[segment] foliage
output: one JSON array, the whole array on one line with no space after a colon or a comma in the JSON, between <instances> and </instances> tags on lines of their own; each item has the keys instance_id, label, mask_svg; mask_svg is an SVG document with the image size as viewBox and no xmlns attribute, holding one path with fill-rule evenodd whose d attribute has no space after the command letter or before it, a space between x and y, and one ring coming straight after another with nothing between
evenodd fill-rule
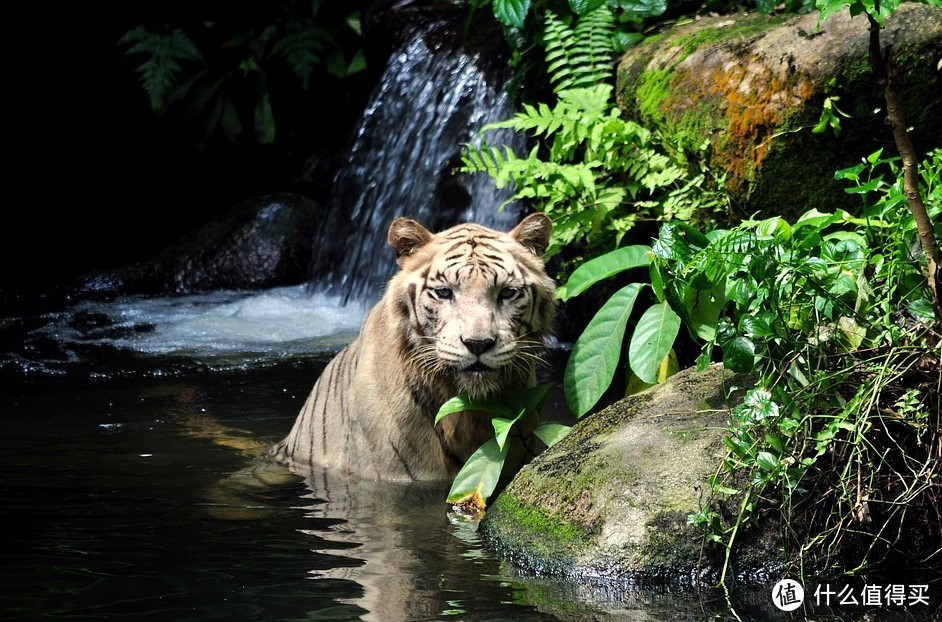
<instances>
[{"instance_id":1,"label":"foliage","mask_svg":"<svg viewBox=\"0 0 942 622\"><path fill-rule=\"evenodd\" d=\"M668 0L468 0L470 17L489 7L493 16L501 25L512 54L510 64L518 73L517 79L530 89L542 82L544 73L552 62L545 60L559 40L557 36L560 28L580 32L579 36L568 39L574 48L601 49L600 46L609 46L614 53L621 52L644 38L643 31L648 21L664 14L668 7ZM595 61L600 65L607 62L609 73L614 63L614 54L606 59L598 55Z\"/></svg>"},{"instance_id":2,"label":"foliage","mask_svg":"<svg viewBox=\"0 0 942 622\"><path fill-rule=\"evenodd\" d=\"M472 0L471 5L473 10L478 10L490 4L496 19L508 30L523 30L528 21L537 21L551 12L559 15L565 10L563 18L567 21L589 14L602 7L614 14L623 14L625 19L637 19L662 15L667 8L667 0L568 0L568 2L553 2L549 0Z\"/></svg>"},{"instance_id":3,"label":"foliage","mask_svg":"<svg viewBox=\"0 0 942 622\"><path fill-rule=\"evenodd\" d=\"M897 161L876 152L860 165L837 172L837 178L854 182L848 191L868 200L860 218L846 213L807 212L792 225L776 217L712 234L707 244L674 244L662 233L653 267L676 309L690 327L686 301L708 290L722 297L726 307L714 325L715 338L705 340L703 366L717 346L727 367L759 374L759 385L734 412L726 440L729 451L722 470L710 480L712 498L741 495L738 515L728 525L709 502L689 520L705 529L708 540L724 545L728 561L741 528L757 520L760 508L781 507L784 525L814 525L812 534L785 530L793 563L822 571L832 565L860 571L893 549L891 533L921 519L906 508L922 505L929 513L942 511L942 500L931 492L939 480L940 403L938 325L921 270L910 251L917 243L914 219L907 214ZM923 165L923 182L936 223L942 213L942 153L937 149ZM833 545L850 533L862 534L866 541L858 560L830 559Z\"/></svg>"},{"instance_id":4,"label":"foliage","mask_svg":"<svg viewBox=\"0 0 942 622\"><path fill-rule=\"evenodd\" d=\"M133 55L139 54L145 56L145 60L137 68L141 84L149 96L152 109L157 112L162 112L165 108L169 97L179 80L179 74L182 69L180 63L188 61L198 62L204 60L197 47L182 30L176 29L169 33L156 33L148 30L141 25L127 32L119 41L119 45L129 45L126 54Z\"/></svg>"},{"instance_id":5,"label":"foliage","mask_svg":"<svg viewBox=\"0 0 942 622\"><path fill-rule=\"evenodd\" d=\"M118 41L127 55L140 59L137 71L143 89L147 92L152 110L159 115L175 113L192 120L198 119L202 129L199 142L202 146L218 131L231 143L243 139L248 127L254 140L261 144L273 143L276 136L275 98L279 84L285 82L283 75L293 75L302 92L308 91L315 76L321 72L337 77L351 76L365 67L363 52L358 50L348 62L337 40L337 28L319 17L321 0L308 3L286 2L278 5L282 12L274 16L257 16L243 26L232 16L231 21L208 19L167 31L140 25L130 30ZM348 27L359 29L358 17L354 14L345 20Z\"/></svg>"},{"instance_id":6,"label":"foliage","mask_svg":"<svg viewBox=\"0 0 942 622\"><path fill-rule=\"evenodd\" d=\"M938 333L926 329L937 324L919 263L913 261L912 249L918 245L915 221L904 209L906 201L896 158L885 158L880 150L858 165L837 172L836 177L854 184L846 191L862 197L862 214L809 212L791 224L777 217L703 234L685 223L665 223L653 245L623 247L582 264L557 291L565 301L624 271L647 268L651 284L636 282L621 288L605 303L574 344L563 382L570 407L579 417L592 408L611 383L623 352L626 329L639 293L649 287L656 300L638 320L627 348L629 369L645 383L655 383L669 373L670 350L682 324L691 338L704 344L698 367L720 359L728 369L758 374L760 384L732 414L723 470L710 479L711 500L689 520L705 529L707 539L725 547L728 560L741 528L757 519L759 508L782 506L787 520L799 512L824 514L817 532L790 542L798 564L808 558L820 567L836 561L827 559L829 549L851 524L878 521L882 529L903 528L908 503L922 504L939 513L942 500L929 494L940 478L939 457L932 454L940 439ZM942 221L942 150L935 150L921 168L923 185L935 223ZM739 494L739 513L727 524L712 500ZM879 551L887 552L886 539L879 533L855 564L873 563Z\"/></svg>"},{"instance_id":7,"label":"foliage","mask_svg":"<svg viewBox=\"0 0 942 622\"><path fill-rule=\"evenodd\" d=\"M549 10L545 16L544 44L546 52L546 68L555 93L570 88L590 87L598 83L607 81L611 78L614 52L614 16L604 4L586 14L571 28Z\"/></svg>"},{"instance_id":8,"label":"foliage","mask_svg":"<svg viewBox=\"0 0 942 622\"><path fill-rule=\"evenodd\" d=\"M524 104L514 118L485 126L479 133L484 136L501 129L524 135L531 146L525 158L507 146L490 145L484 139L480 145L466 145L462 152L463 173L484 172L493 178L498 188L511 187L516 191L506 202L523 201L554 219L554 229L546 257L551 258L565 246L571 249L570 261L578 262L580 258L572 249L595 253L619 247L626 233L639 221L690 219L695 213L709 214L725 205L724 195L715 189L723 181L711 179L704 165L694 172L679 150L635 122L623 118L614 100L609 80L616 48L612 42L612 12L607 4L600 2L586 4L579 23L570 28L551 12L547 12L544 34L547 70L557 98L555 103ZM559 276L564 276L568 269L562 265Z\"/></svg>"},{"instance_id":9,"label":"foliage","mask_svg":"<svg viewBox=\"0 0 942 622\"><path fill-rule=\"evenodd\" d=\"M711 212L725 203L721 193L708 188L708 172L704 169L690 176L684 162L672 157L653 134L633 121L623 119L611 99L611 86L602 84L587 88L574 88L561 91L556 105L526 105L513 119L484 126L482 133L506 128L527 134L531 140L544 142L533 147L526 157L519 156L509 147L466 145L462 157L465 172L487 172L499 188L512 186L516 191L508 201L524 200L553 219L554 230L546 258L552 257L564 246L577 244L586 249L610 249L618 246L627 232L640 220L690 218L696 212Z\"/></svg>"},{"instance_id":10,"label":"foliage","mask_svg":"<svg viewBox=\"0 0 942 622\"><path fill-rule=\"evenodd\" d=\"M938 277L942 264L942 258L940 254L939 239L918 188L917 153L910 136L901 95L901 73L890 46L884 48L879 35L884 28L886 18L896 10L902 0L825 0L816 0L819 11L819 25L833 13L849 6L850 16L865 14L870 25L869 32L868 58L875 85L882 91L886 105L885 121L892 133L895 145L903 161L902 172L908 207L914 218L919 232L919 241L927 263L926 275L928 286L932 294L932 302L938 315L942 316L942 285ZM929 5L942 6L942 0L928 0Z\"/></svg>"},{"instance_id":11,"label":"foliage","mask_svg":"<svg viewBox=\"0 0 942 622\"><path fill-rule=\"evenodd\" d=\"M580 418L595 405L612 383L620 360L627 324L639 293L649 285L642 283L630 283L614 293L590 321L573 346L564 374L564 391L571 410ZM654 384L668 376L669 355L680 326L680 317L660 299L643 313L634 330L628 348L628 363L631 370L643 383ZM558 290L559 299L565 301L587 290L594 284L612 277L620 272L649 265L653 251L650 246L635 245L618 249L582 264Z\"/></svg>"},{"instance_id":12,"label":"foliage","mask_svg":"<svg viewBox=\"0 0 942 622\"><path fill-rule=\"evenodd\" d=\"M488 399L473 399L463 395L457 396L442 405L435 419L435 425L444 418L459 412L471 411L478 415L490 416L495 432L494 438L484 443L468 460L454 479L446 500L465 515L474 515L484 510L488 499L497 487L510 447L508 440L514 437L528 447L534 441L530 438L524 438L523 423L531 416L537 417L553 385L543 385L528 389L507 392L500 396ZM559 424L545 423L535 428L532 433L547 446L551 446L563 438L570 428Z\"/></svg>"},{"instance_id":13,"label":"foliage","mask_svg":"<svg viewBox=\"0 0 942 622\"><path fill-rule=\"evenodd\" d=\"M833 14L848 9L852 17L863 14L871 14L878 23L882 27L886 18L894 12L902 0L815 0L815 6L820 11L819 18L823 22Z\"/></svg>"}]
</instances>

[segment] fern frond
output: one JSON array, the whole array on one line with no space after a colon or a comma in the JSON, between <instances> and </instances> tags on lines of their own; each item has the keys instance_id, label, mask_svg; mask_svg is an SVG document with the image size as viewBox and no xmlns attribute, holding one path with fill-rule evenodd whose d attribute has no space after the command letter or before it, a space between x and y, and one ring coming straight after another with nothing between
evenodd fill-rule
<instances>
[{"instance_id":1,"label":"fern frond","mask_svg":"<svg viewBox=\"0 0 942 622\"><path fill-rule=\"evenodd\" d=\"M588 87L608 80L612 77L615 51L614 35L615 29L615 17L611 9L604 3L580 17L574 27L570 27L551 11L545 13L544 37L545 59L550 80L556 93L575 88Z\"/></svg>"},{"instance_id":2,"label":"fern frond","mask_svg":"<svg viewBox=\"0 0 942 622\"><path fill-rule=\"evenodd\" d=\"M280 57L286 65L297 77L306 91L308 89L313 71L322 63L328 46L332 41L330 34L325 30L317 27L309 20L302 23L296 23L291 31L286 33L278 39L272 49L273 56Z\"/></svg>"},{"instance_id":3,"label":"fern frond","mask_svg":"<svg viewBox=\"0 0 942 622\"><path fill-rule=\"evenodd\" d=\"M182 70L180 61L202 61L202 56L197 47L182 30L178 29L169 34L153 32L139 25L121 37L118 44L131 46L125 51L125 55L144 55L145 59L136 69L141 85L149 97L152 109L156 112L161 112L165 107L167 99L178 83L178 75Z\"/></svg>"},{"instance_id":4,"label":"fern frond","mask_svg":"<svg viewBox=\"0 0 942 622\"><path fill-rule=\"evenodd\" d=\"M577 77L575 86L588 86L609 80L613 73L615 49L614 39L615 27L615 15L605 3L583 15L573 29L574 42L572 53L576 68Z\"/></svg>"},{"instance_id":5,"label":"fern frond","mask_svg":"<svg viewBox=\"0 0 942 622\"><path fill-rule=\"evenodd\" d=\"M573 44L572 31L554 12L548 10L545 14L545 21L543 37L544 41L546 69L555 92L568 88L572 81L572 73L570 57Z\"/></svg>"},{"instance_id":6,"label":"fern frond","mask_svg":"<svg viewBox=\"0 0 942 622\"><path fill-rule=\"evenodd\" d=\"M572 81L570 57L573 44L572 31L553 11L547 11L545 15L545 23L543 36L544 40L546 70L551 82L554 86L554 91L558 92L566 87Z\"/></svg>"}]
</instances>

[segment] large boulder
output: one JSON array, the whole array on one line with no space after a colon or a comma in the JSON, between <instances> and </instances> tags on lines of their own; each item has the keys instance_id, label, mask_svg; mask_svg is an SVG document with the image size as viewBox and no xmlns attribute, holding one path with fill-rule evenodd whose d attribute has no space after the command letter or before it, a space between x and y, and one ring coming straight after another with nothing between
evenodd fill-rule
<instances>
[{"instance_id":1,"label":"large boulder","mask_svg":"<svg viewBox=\"0 0 942 622\"><path fill-rule=\"evenodd\" d=\"M846 9L818 25L818 13L771 16L760 14L707 17L669 29L625 53L616 72L618 102L628 116L662 133L686 150L697 153L705 143L707 160L714 172L727 175L726 186L741 210L740 216L764 210L788 216L810 209L856 208L860 198L844 193L844 185L834 179L834 171L853 165L880 147L887 147L887 154L896 154L889 129L884 125L886 103L875 85L868 58L869 26L866 16L851 17ZM942 57L942 8L904 2L887 21L881 36L882 45L891 47L898 65L906 116L916 147L922 152L942 144L942 73L937 65ZM831 131L813 133L827 98L837 98L836 105L851 118L841 118L841 133L836 138Z\"/></svg>"},{"instance_id":2,"label":"large boulder","mask_svg":"<svg viewBox=\"0 0 942 622\"><path fill-rule=\"evenodd\" d=\"M80 296L142 295L167 295L188 294L230 289L261 289L298 284L306 281L311 252L323 211L319 204L303 196L290 193L276 193L251 198L234 205L221 217L197 228L149 260L109 271L85 275L72 288L74 294Z\"/></svg>"},{"instance_id":3,"label":"large boulder","mask_svg":"<svg viewBox=\"0 0 942 622\"><path fill-rule=\"evenodd\" d=\"M724 431L728 423L728 411L754 383L749 376L731 373L716 364L703 371L687 370L646 391L623 400L579 422L568 436L529 463L496 499L480 524L481 533L498 553L523 568L540 574L577 579L618 579L639 583L650 582L684 584L715 578L722 563L718 549L702 549L702 533L686 520L709 495L708 476L715 473L725 454ZM738 557L737 575L757 577L782 562L774 556L779 547L767 542Z\"/></svg>"}]
</instances>

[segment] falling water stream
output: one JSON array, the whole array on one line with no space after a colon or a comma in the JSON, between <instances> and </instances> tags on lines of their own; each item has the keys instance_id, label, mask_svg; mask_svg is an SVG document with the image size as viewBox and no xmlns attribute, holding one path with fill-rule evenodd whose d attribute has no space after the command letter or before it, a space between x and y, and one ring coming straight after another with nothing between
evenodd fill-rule
<instances>
[{"instance_id":1,"label":"falling water stream","mask_svg":"<svg viewBox=\"0 0 942 622\"><path fill-rule=\"evenodd\" d=\"M386 230L396 216L409 216L435 232L460 222L470 221L509 231L521 214L516 208L498 209L509 197L507 190L498 190L486 175L455 175L462 144L477 141L477 131L489 123L509 118L514 112L502 84L494 82L480 66L481 60L448 40L434 41L417 36L395 53L358 126L348 157L334 184L330 204L330 221L325 227L313 259L311 290L341 293L344 300L374 301L394 269L386 244ZM512 145L512 137L504 133L501 138Z\"/></svg>"}]
</instances>

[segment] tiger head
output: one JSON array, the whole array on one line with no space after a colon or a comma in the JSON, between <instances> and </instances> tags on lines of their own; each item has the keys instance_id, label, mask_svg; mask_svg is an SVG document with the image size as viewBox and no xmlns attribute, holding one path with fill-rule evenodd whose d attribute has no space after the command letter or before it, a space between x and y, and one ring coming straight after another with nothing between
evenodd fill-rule
<instances>
[{"instance_id":1,"label":"tiger head","mask_svg":"<svg viewBox=\"0 0 942 622\"><path fill-rule=\"evenodd\" d=\"M552 226L550 219L539 212L526 217L508 234L473 224L462 224L434 235L416 221L398 217L390 226L387 240L396 253L401 271L391 280L387 295L400 325L398 334L405 336L402 348L406 358L427 381L446 380L457 392L476 397L492 395L506 388L525 387L531 382L539 352L544 346L543 338L551 333L555 306L555 283L545 272L542 257L547 246Z\"/></svg>"}]
</instances>

